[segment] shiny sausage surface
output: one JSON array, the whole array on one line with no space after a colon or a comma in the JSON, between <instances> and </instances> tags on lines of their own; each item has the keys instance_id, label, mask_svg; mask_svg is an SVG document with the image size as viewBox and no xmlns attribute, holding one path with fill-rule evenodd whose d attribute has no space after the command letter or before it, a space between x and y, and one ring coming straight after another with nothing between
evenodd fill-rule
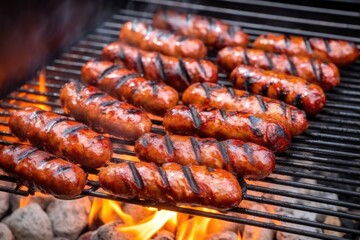
<instances>
[{"instance_id":1,"label":"shiny sausage surface","mask_svg":"<svg viewBox=\"0 0 360 240\"><path fill-rule=\"evenodd\" d=\"M73 162L89 168L94 168L102 166L111 160L112 152L112 145L109 139L100 134L95 132L85 125L53 112L47 112L33 107L29 107L23 110L18 110L11 113L9 121L9 126L12 133L22 140L27 140L32 144L47 151L59 157L64 158Z\"/></svg>"},{"instance_id":2,"label":"shiny sausage surface","mask_svg":"<svg viewBox=\"0 0 360 240\"><path fill-rule=\"evenodd\" d=\"M308 56L300 55L290 56L283 54L277 54L258 49L254 49L238 47L227 47L218 52L217 59L218 64L226 70L230 72L237 66L241 64L252 66L266 70L272 70L290 75L301 77L311 83L317 84L325 90L329 90L340 84L340 78L339 71L336 65L332 63L319 60Z\"/></svg>"},{"instance_id":3,"label":"shiny sausage surface","mask_svg":"<svg viewBox=\"0 0 360 240\"><path fill-rule=\"evenodd\" d=\"M153 17L153 25L158 28L167 29L182 35L189 36L200 39L208 46L219 49L228 46L247 46L248 42L248 36L240 27L233 25L229 25L218 19L194 14L187 14L178 12L174 10L158 10Z\"/></svg>"},{"instance_id":4,"label":"shiny sausage surface","mask_svg":"<svg viewBox=\"0 0 360 240\"><path fill-rule=\"evenodd\" d=\"M221 169L213 169L202 166L184 166L174 163L167 163L160 167L153 163L141 162L122 162L124 163L110 165L102 169L98 175L100 184L103 189L121 197L129 199L136 198L140 198L146 200L176 204L182 204L194 206L201 206L213 208L221 210L227 210L238 206L242 199L242 190L236 178L230 173Z\"/></svg>"},{"instance_id":5,"label":"shiny sausage surface","mask_svg":"<svg viewBox=\"0 0 360 240\"><path fill-rule=\"evenodd\" d=\"M259 69L244 65L240 65L234 69L230 75L230 78L235 88L242 89L255 94L259 94L271 98L278 99L295 106L305 111L310 116L314 116L320 112L325 105L326 101L325 93L319 85L310 84L301 78L276 72Z\"/></svg>"},{"instance_id":6,"label":"shiny sausage surface","mask_svg":"<svg viewBox=\"0 0 360 240\"><path fill-rule=\"evenodd\" d=\"M193 104L213 107L221 109L238 111L242 113L255 115L255 116L271 118L283 124L289 129L292 136L298 135L307 129L308 123L304 111L280 101L257 95L252 95L245 91L210 83L196 83L192 85L183 93L182 100L185 105Z\"/></svg>"},{"instance_id":7,"label":"shiny sausage surface","mask_svg":"<svg viewBox=\"0 0 360 240\"><path fill-rule=\"evenodd\" d=\"M163 119L163 124L166 130L172 133L182 135L197 135L201 137L213 137L219 140L230 139L237 139L246 142L252 142L266 147L277 152L282 152L286 150L290 144L291 136L288 129L283 125L274 120L266 118L262 118L247 114L243 114L237 111L229 111L206 107L192 105L188 106L179 105L169 110L168 110Z\"/></svg>"},{"instance_id":8,"label":"shiny sausage surface","mask_svg":"<svg viewBox=\"0 0 360 240\"><path fill-rule=\"evenodd\" d=\"M48 153L31 146L21 145L10 145L8 146L0 146L0 168L1 168L11 175L18 178L21 182L29 187L29 191L33 191L35 187L46 193L49 193L59 198L65 199L74 197L80 194L85 187L86 173L81 168L74 164L66 161Z\"/></svg>"},{"instance_id":9,"label":"shiny sausage surface","mask_svg":"<svg viewBox=\"0 0 360 240\"><path fill-rule=\"evenodd\" d=\"M218 71L216 65L207 60L188 58L179 58L167 56L154 52L143 51L119 42L115 42L108 45L103 48L103 58L107 60L116 61L120 61L124 63L126 67L134 70L144 75L148 79L161 81L175 88L176 90L181 91L185 90L191 83L198 82L217 82L218 78Z\"/></svg>"},{"instance_id":10,"label":"shiny sausage surface","mask_svg":"<svg viewBox=\"0 0 360 240\"><path fill-rule=\"evenodd\" d=\"M357 47L354 43L346 41L331 39L310 37L310 38L299 36L289 36L278 34L263 34L258 37L255 41L253 47L261 49L268 51L282 53L289 55L303 55L315 57L323 60L332 62L338 66L342 66L350 64L354 62L358 59L359 53Z\"/></svg>"},{"instance_id":11,"label":"shiny sausage surface","mask_svg":"<svg viewBox=\"0 0 360 240\"><path fill-rule=\"evenodd\" d=\"M223 141L219 141L213 138L200 138L187 136L169 135L162 136L157 134L150 133L144 135L137 140L135 146L135 151L140 160L149 162L153 162L160 165L169 162L174 162L183 165L202 165L214 168L221 168L226 170L235 175L238 175L248 179L261 179L267 177L273 170L275 166L275 156L271 151L266 148L253 143L246 143L242 141L232 139Z\"/></svg>"},{"instance_id":12,"label":"shiny sausage surface","mask_svg":"<svg viewBox=\"0 0 360 240\"><path fill-rule=\"evenodd\" d=\"M180 57L187 58L185 57L194 58L203 58L207 55L207 50L204 44L201 40L184 36L174 34L165 30L155 29L151 25L134 20L125 23L121 29L120 34L120 40L130 45L149 51L153 51L161 53L165 55Z\"/></svg>"}]
</instances>

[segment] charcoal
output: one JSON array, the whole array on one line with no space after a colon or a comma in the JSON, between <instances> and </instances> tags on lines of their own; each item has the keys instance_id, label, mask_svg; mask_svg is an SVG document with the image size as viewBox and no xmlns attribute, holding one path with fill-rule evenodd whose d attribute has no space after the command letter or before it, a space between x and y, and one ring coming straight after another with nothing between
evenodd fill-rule
<instances>
[{"instance_id":1,"label":"charcoal","mask_svg":"<svg viewBox=\"0 0 360 240\"><path fill-rule=\"evenodd\" d=\"M156 235L151 239L154 240L175 240L175 236L172 232L165 230L161 230L156 233Z\"/></svg>"},{"instance_id":2,"label":"charcoal","mask_svg":"<svg viewBox=\"0 0 360 240\"><path fill-rule=\"evenodd\" d=\"M12 232L16 240L39 240L37 239L46 240L51 240L53 236L50 220L48 216L38 204L33 203L23 208L20 208L14 211L4 222L9 228Z\"/></svg>"},{"instance_id":3,"label":"charcoal","mask_svg":"<svg viewBox=\"0 0 360 240\"><path fill-rule=\"evenodd\" d=\"M145 218L151 216L154 212L145 207L139 205L133 204L124 204L123 209L124 212L132 216L133 219L136 224Z\"/></svg>"},{"instance_id":4,"label":"charcoal","mask_svg":"<svg viewBox=\"0 0 360 240\"><path fill-rule=\"evenodd\" d=\"M319 238L314 238L306 236L294 234L292 233L278 231L276 234L276 239L279 240L314 240ZM289 223L285 223L284 225L288 227L296 228L297 229L301 228L301 230L317 233L322 233L322 230L318 228L315 228L307 226L301 225L301 226Z\"/></svg>"},{"instance_id":5,"label":"charcoal","mask_svg":"<svg viewBox=\"0 0 360 240\"><path fill-rule=\"evenodd\" d=\"M13 240L14 238L13 234L12 233L8 227L8 226L2 223L0 223L0 240Z\"/></svg>"},{"instance_id":6,"label":"charcoal","mask_svg":"<svg viewBox=\"0 0 360 240\"><path fill-rule=\"evenodd\" d=\"M332 225L336 226L341 227L341 221L338 217L334 216L326 216L324 222L325 224ZM325 229L324 229L324 234L340 237L342 237L346 234L341 232Z\"/></svg>"},{"instance_id":7,"label":"charcoal","mask_svg":"<svg viewBox=\"0 0 360 240\"><path fill-rule=\"evenodd\" d=\"M71 240L76 239L84 228L86 227L90 210L91 208L91 203L88 197L78 199L74 200L63 200L57 199L48 205L47 212L51 221L52 226L55 237L62 237L67 238Z\"/></svg>"},{"instance_id":8,"label":"charcoal","mask_svg":"<svg viewBox=\"0 0 360 240\"><path fill-rule=\"evenodd\" d=\"M13 194L11 197L11 203L12 209L13 211L20 207L20 201L22 198L24 202L28 205L31 203L37 203L42 209L46 210L47 206L53 201L56 200L54 199L56 198L51 195L42 194L38 194L26 197Z\"/></svg>"},{"instance_id":9,"label":"charcoal","mask_svg":"<svg viewBox=\"0 0 360 240\"><path fill-rule=\"evenodd\" d=\"M5 215L9 208L10 202L10 194L6 192L1 192L0 190L0 218L1 218Z\"/></svg>"},{"instance_id":10,"label":"charcoal","mask_svg":"<svg viewBox=\"0 0 360 240\"><path fill-rule=\"evenodd\" d=\"M115 221L104 225L99 228L94 232L93 233L90 239L91 240L105 240L103 239L110 240L130 240L134 239L134 235L130 233L124 233L120 232L117 228L124 225L121 221Z\"/></svg>"},{"instance_id":11,"label":"charcoal","mask_svg":"<svg viewBox=\"0 0 360 240\"><path fill-rule=\"evenodd\" d=\"M206 237L207 240L237 240L238 238L237 234L233 232L229 231L226 231L222 232L211 234Z\"/></svg>"},{"instance_id":12,"label":"charcoal","mask_svg":"<svg viewBox=\"0 0 360 240\"><path fill-rule=\"evenodd\" d=\"M237 232L241 232L243 229L244 225L239 223L228 221L221 220L217 219L211 219L208 225L207 232L209 234L210 234L227 231L231 231L237 233ZM226 214L237 218L240 217L244 217L239 213L234 212L230 212Z\"/></svg>"},{"instance_id":13,"label":"charcoal","mask_svg":"<svg viewBox=\"0 0 360 240\"><path fill-rule=\"evenodd\" d=\"M89 231L85 233L80 236L77 240L90 240L91 238L91 236L93 232L91 231Z\"/></svg>"}]
</instances>

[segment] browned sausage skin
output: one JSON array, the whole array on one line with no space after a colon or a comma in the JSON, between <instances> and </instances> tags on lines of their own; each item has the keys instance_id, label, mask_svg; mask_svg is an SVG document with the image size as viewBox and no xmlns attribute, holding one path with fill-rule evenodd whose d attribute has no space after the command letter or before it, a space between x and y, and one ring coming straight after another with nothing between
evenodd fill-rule
<instances>
[{"instance_id":1,"label":"browned sausage skin","mask_svg":"<svg viewBox=\"0 0 360 240\"><path fill-rule=\"evenodd\" d=\"M132 69L144 75L148 79L159 80L175 88L176 90L181 91L185 90L191 83L198 82L217 82L218 78L217 72L218 74L217 68L211 61L188 58L181 59L160 54L156 52L151 52L143 51L119 42L115 42L108 45L103 48L103 58L107 60L116 61L122 61L128 69Z\"/></svg>"},{"instance_id":2,"label":"browned sausage skin","mask_svg":"<svg viewBox=\"0 0 360 240\"><path fill-rule=\"evenodd\" d=\"M218 84L208 83L196 83L192 85L183 93L182 100L185 105L193 104L198 105L214 107L219 109L232 110L238 111L242 113L255 115L255 116L271 118L279 122L288 127L292 136L298 135L307 129L308 123L304 111L300 110L293 106L284 103L284 102L257 95L251 95L246 91L234 89L229 87L222 86Z\"/></svg>"},{"instance_id":3,"label":"browned sausage skin","mask_svg":"<svg viewBox=\"0 0 360 240\"><path fill-rule=\"evenodd\" d=\"M19 178L22 184L26 184L32 192L34 187L39 189L44 192L49 193L59 198L63 198L64 199L74 197L80 194L85 187L86 173L79 167L73 164L48 153L33 147L24 145L12 145L8 146L0 146L0 167L8 173Z\"/></svg>"},{"instance_id":4,"label":"browned sausage skin","mask_svg":"<svg viewBox=\"0 0 360 240\"><path fill-rule=\"evenodd\" d=\"M268 71L244 65L240 65L234 69L230 75L230 78L235 88L241 89L245 89L245 90L255 94L260 94L271 98L278 99L304 110L309 116L314 116L320 112L325 105L326 101L325 93L323 91L318 85L307 83L304 79L281 73L278 73L274 71Z\"/></svg>"},{"instance_id":5,"label":"browned sausage skin","mask_svg":"<svg viewBox=\"0 0 360 240\"><path fill-rule=\"evenodd\" d=\"M64 116L51 112L44 111L33 107L29 107L23 110L19 110L11 113L9 121L9 126L12 132L13 133L22 140L27 140L34 145L52 153L59 157L61 157L89 168L94 168L102 166L111 160L112 152L112 145L109 139L93 131L83 124L72 120Z\"/></svg>"},{"instance_id":6,"label":"browned sausage skin","mask_svg":"<svg viewBox=\"0 0 360 240\"><path fill-rule=\"evenodd\" d=\"M282 53L289 55L301 55L312 56L323 60L332 62L338 66L342 66L350 64L356 61L359 55L359 52L355 44L350 42L340 40L321 38L310 37L310 38L298 36L289 36L278 34L263 34L256 39L254 43L254 48L262 49L268 51Z\"/></svg>"},{"instance_id":7,"label":"browned sausage skin","mask_svg":"<svg viewBox=\"0 0 360 240\"><path fill-rule=\"evenodd\" d=\"M151 80L148 80L142 77L134 71L122 68L110 61L101 61L91 60L84 64L82 71L82 78L85 83L96 86L107 93L116 98L130 103L142 108L146 111L153 114L162 116L166 111L168 109L176 105L180 99L176 90L166 84Z\"/></svg>"},{"instance_id":8,"label":"browned sausage skin","mask_svg":"<svg viewBox=\"0 0 360 240\"><path fill-rule=\"evenodd\" d=\"M227 24L218 19L199 15L182 13L172 10L158 10L153 17L153 25L158 28L167 29L182 35L188 36L200 39L208 46L219 49L228 46L247 46L248 42L248 36L240 27Z\"/></svg>"},{"instance_id":9,"label":"browned sausage skin","mask_svg":"<svg viewBox=\"0 0 360 240\"><path fill-rule=\"evenodd\" d=\"M163 124L166 130L172 133L182 135L197 135L201 137L213 137L219 140L230 139L237 139L246 142L252 142L266 147L277 152L282 152L286 150L290 144L291 136L288 129L283 125L274 120L267 118L262 118L247 114L235 111L226 111L226 110L192 105L188 106L179 105L169 110L168 110L163 119Z\"/></svg>"},{"instance_id":10,"label":"browned sausage skin","mask_svg":"<svg viewBox=\"0 0 360 240\"><path fill-rule=\"evenodd\" d=\"M150 132L152 124L150 119L144 111L129 104L124 102L121 102L105 93L92 86L86 86L78 82L72 82L64 85L60 93L60 100L65 112L73 117L78 121L83 122L92 128L99 132L112 134L112 135L129 140L135 140L145 133Z\"/></svg>"},{"instance_id":11,"label":"browned sausage skin","mask_svg":"<svg viewBox=\"0 0 360 240\"><path fill-rule=\"evenodd\" d=\"M226 70L231 71L240 64L247 65L267 70L272 70L295 76L301 77L311 83L317 84L325 90L329 90L339 85L340 81L339 71L336 65L306 56L302 55L290 56L283 54L276 54L259 49L254 49L238 47L226 47L218 52L217 59L218 64Z\"/></svg>"},{"instance_id":12,"label":"browned sausage skin","mask_svg":"<svg viewBox=\"0 0 360 240\"><path fill-rule=\"evenodd\" d=\"M165 30L155 29L150 25L143 22L138 22L137 20L133 20L125 23L121 29L120 34L120 40L130 45L149 51L155 51L166 55L187 58L185 57L194 58L203 58L207 55L207 50L204 44L201 40L179 35L174 34Z\"/></svg>"},{"instance_id":13,"label":"browned sausage skin","mask_svg":"<svg viewBox=\"0 0 360 240\"><path fill-rule=\"evenodd\" d=\"M266 177L271 174L275 166L275 156L271 151L266 148L253 143L246 143L242 141L232 139L223 141L219 141L213 138L200 138L187 136L167 135L164 136L156 134L148 133L139 138L136 142L135 147L135 151L140 160L149 162L153 162L159 165L169 162L174 162L183 165L202 165L214 168L221 168L226 170L235 175L238 175L248 179L261 179Z\"/></svg>"},{"instance_id":14,"label":"browned sausage skin","mask_svg":"<svg viewBox=\"0 0 360 240\"><path fill-rule=\"evenodd\" d=\"M227 210L238 206L242 199L242 193L241 188L237 180L233 175L226 171L221 169L213 169L202 166L184 166L174 163L167 163L160 167L153 163L141 162L122 162L124 163L110 165L102 169L98 175L100 184L103 189L121 197L129 199L138 198L159 202L164 202L176 204L183 204L195 206L203 206L223 210Z\"/></svg>"}]
</instances>

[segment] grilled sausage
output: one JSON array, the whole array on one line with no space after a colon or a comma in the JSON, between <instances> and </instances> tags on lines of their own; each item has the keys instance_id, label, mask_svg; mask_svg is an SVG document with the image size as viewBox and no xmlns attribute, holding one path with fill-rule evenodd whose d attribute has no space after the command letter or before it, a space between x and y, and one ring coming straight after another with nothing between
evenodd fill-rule
<instances>
[{"instance_id":1,"label":"grilled sausage","mask_svg":"<svg viewBox=\"0 0 360 240\"><path fill-rule=\"evenodd\" d=\"M86 86L78 82L66 83L60 93L61 104L65 112L73 117L78 121L83 122L92 128L99 132L105 133L109 133L115 136L129 140L135 140L146 132L150 132L152 124L150 119L144 111L129 104L124 102L121 102L92 86Z\"/></svg>"},{"instance_id":2,"label":"grilled sausage","mask_svg":"<svg viewBox=\"0 0 360 240\"><path fill-rule=\"evenodd\" d=\"M228 46L242 46L246 47L248 43L248 36L240 27L227 24L218 19L204 16L180 13L173 10L158 10L153 17L153 25L158 28L166 29L174 31L178 34L192 37L200 39L208 46L219 49Z\"/></svg>"},{"instance_id":3,"label":"grilled sausage","mask_svg":"<svg viewBox=\"0 0 360 240\"><path fill-rule=\"evenodd\" d=\"M326 62L306 56L301 55L295 56L290 56L283 54L276 54L259 49L248 49L240 47L226 47L218 52L217 59L218 64L226 70L231 71L238 65L243 64L267 70L272 70L295 76L301 77L309 82L321 86L324 90L328 90L337 86L340 82L339 70L335 65L329 62Z\"/></svg>"},{"instance_id":4,"label":"grilled sausage","mask_svg":"<svg viewBox=\"0 0 360 240\"><path fill-rule=\"evenodd\" d=\"M207 50L204 44L201 40L187 37L186 36L176 35L165 30L156 29L152 28L152 26L145 23L134 20L125 23L122 28L120 32L120 37L121 41L133 46L149 51L154 51L159 52L166 55L178 57L200 58L204 58L207 54Z\"/></svg>"},{"instance_id":5,"label":"grilled sausage","mask_svg":"<svg viewBox=\"0 0 360 240\"><path fill-rule=\"evenodd\" d=\"M231 72L230 78L235 88L242 89L255 94L260 94L271 98L278 99L304 110L308 115L313 116L319 113L325 105L326 99L323 90L317 85L307 83L304 79L272 71L267 71L244 65L240 65Z\"/></svg>"},{"instance_id":6,"label":"grilled sausage","mask_svg":"<svg viewBox=\"0 0 360 240\"><path fill-rule=\"evenodd\" d=\"M16 136L22 140L27 140L32 144L58 156L79 164L85 167L92 168L100 167L110 161L112 154L112 145L109 139L93 131L83 124L72 120L64 116L51 112L44 111L33 107L29 107L23 110L19 110L11 113L9 121L9 125L10 129Z\"/></svg>"},{"instance_id":7,"label":"grilled sausage","mask_svg":"<svg viewBox=\"0 0 360 240\"><path fill-rule=\"evenodd\" d=\"M242 193L240 185L234 176L225 170L208 168L204 166L184 166L174 163L167 163L160 167L153 163L141 162L122 162L124 163L110 165L102 169L98 175L100 184L103 189L121 197L129 199L136 198L140 198L147 200L177 204L183 204L195 206L202 206L214 208L221 210L227 210L238 206L242 199Z\"/></svg>"},{"instance_id":8,"label":"grilled sausage","mask_svg":"<svg viewBox=\"0 0 360 240\"><path fill-rule=\"evenodd\" d=\"M162 116L166 111L168 109L176 105L180 99L176 90L166 84L148 80L142 77L134 71L126 69L122 69L117 65L109 61L98 61L90 60L82 67L82 80L88 84L93 85L108 93L112 96L120 100L128 102L142 108L146 111L153 114Z\"/></svg>"},{"instance_id":9,"label":"grilled sausage","mask_svg":"<svg viewBox=\"0 0 360 240\"><path fill-rule=\"evenodd\" d=\"M153 79L160 80L180 91L185 90L191 83L198 82L217 82L218 78L217 72L217 67L211 62L207 60L198 60L190 58L179 59L179 58L167 56L154 52L143 51L133 47L117 42L115 42L108 45L103 48L103 58L107 60L117 61L120 60L126 65L126 67L134 70L144 75L148 79Z\"/></svg>"},{"instance_id":10,"label":"grilled sausage","mask_svg":"<svg viewBox=\"0 0 360 240\"><path fill-rule=\"evenodd\" d=\"M259 117L269 117L283 124L289 129L292 136L298 135L307 129L308 125L306 115L303 111L296 108L283 102L258 95L251 95L247 92L242 90L237 90L232 88L210 83L196 83L192 85L183 93L182 100L185 105L193 104L225 109L226 110L233 110L248 114L252 114Z\"/></svg>"},{"instance_id":11,"label":"grilled sausage","mask_svg":"<svg viewBox=\"0 0 360 240\"><path fill-rule=\"evenodd\" d=\"M289 55L303 55L315 57L323 60L332 62L338 66L342 66L350 64L356 61L358 57L359 53L358 49L354 43L340 40L329 39L323 38L318 38L312 37L310 38L298 36L289 36L278 34L263 34L258 37L253 44L254 48L262 49L268 51L282 53Z\"/></svg>"},{"instance_id":12,"label":"grilled sausage","mask_svg":"<svg viewBox=\"0 0 360 240\"><path fill-rule=\"evenodd\" d=\"M222 141L218 141L213 138L199 138L186 136L168 135L149 134L144 135L137 140L135 146L135 151L140 160L144 161L153 162L160 165L169 162L174 162L183 165L204 165L213 168L222 168L234 174L249 179L261 179L267 177L273 170L275 166L275 155L269 150L263 147L253 143L245 143L242 141L233 139Z\"/></svg>"},{"instance_id":13,"label":"grilled sausage","mask_svg":"<svg viewBox=\"0 0 360 240\"><path fill-rule=\"evenodd\" d=\"M167 131L175 134L184 135L197 135L201 137L213 137L219 140L228 139L237 139L246 142L252 142L266 147L277 152L283 152L288 148L291 138L289 131L285 126L270 119L257 117L255 116L235 111L226 111L222 109L218 109L192 105L188 106L179 105L169 110L168 110L163 119L163 125Z\"/></svg>"},{"instance_id":14,"label":"grilled sausage","mask_svg":"<svg viewBox=\"0 0 360 240\"><path fill-rule=\"evenodd\" d=\"M85 187L86 173L79 167L73 164L48 153L33 147L24 145L11 145L9 146L0 146L0 167L8 173L20 179L22 183L27 185L30 191L35 190L32 188L37 188L44 192L49 193L59 198L63 198L64 199L74 197L80 194Z\"/></svg>"}]
</instances>

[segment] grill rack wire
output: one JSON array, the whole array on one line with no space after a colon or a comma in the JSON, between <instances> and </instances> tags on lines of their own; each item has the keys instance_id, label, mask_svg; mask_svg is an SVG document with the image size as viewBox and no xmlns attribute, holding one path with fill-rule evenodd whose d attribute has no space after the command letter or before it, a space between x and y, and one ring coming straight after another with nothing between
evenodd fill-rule
<instances>
[{"instance_id":1,"label":"grill rack wire","mask_svg":"<svg viewBox=\"0 0 360 240\"><path fill-rule=\"evenodd\" d=\"M245 190L244 195L245 200L325 215L336 216L343 220L360 222L360 136L360 87L358 83L360 75L360 61L341 70L341 85L327 93L327 103L325 109L316 117L309 121L309 129L303 134L294 138L288 152L277 155L277 165L273 174L264 180L248 182L239 180ZM194 11L219 18L219 11L224 21L242 26L249 35L252 42L257 35L267 31L351 40L359 47L360 38L296 29L274 25L270 25L241 21L241 17L257 18L264 20L280 17L281 21L296 22L299 18L252 12L252 5L267 6L268 2L260 1L253 3L239 1L246 10L233 10L240 7L230 8L236 3L231 0L220 1L207 5L174 1L147 0L132 0L125 9L121 9L58 58L46 65L46 92L40 91L38 77L34 77L0 101L0 144L9 144L19 141L9 132L7 120L10 112L23 107L39 104L49 106L53 111L63 114L59 101L59 89L67 82L80 79L80 69L86 61L100 56L102 47L109 43L118 39L118 32L124 22L136 18L150 23L153 10L162 7L173 7L188 11ZM256 226L323 239L345 239L360 235L360 230L343 226L336 226L308 220L240 207L230 210L245 215L277 220L280 224L270 223L218 213L212 213L184 207L135 199L122 199L101 191L97 180L87 180L87 186L82 195L103 198L169 210ZM134 143L111 137L115 152L112 162L118 162L136 159L133 149ZM279 7L295 11L307 11L314 13L338 16L345 15L355 19L351 12L339 10L328 11L324 14L322 8L298 6L293 4L271 3L273 7ZM263 194L269 194L321 203L356 210L357 212L340 211L270 198ZM26 196L30 194L29 189L23 186L14 188L6 185L1 185L1 181L16 182L15 178L0 174L0 190ZM316 195L308 195L281 189L286 187L338 194L339 201ZM346 233L345 238L338 237L302 229L301 225ZM341 28L341 23L318 20L304 19L302 23L311 29L311 25L324 23L331 28ZM164 133L160 118L152 116L153 132ZM220 83L230 86L225 74L219 73ZM98 171L85 169L91 177ZM348 28L358 30L360 25L349 25ZM292 223L294 227L284 226L281 222ZM214 53L209 53L209 59L214 60ZM299 181L299 179L315 180L316 182ZM255 182L267 183L267 185L259 185Z\"/></svg>"}]
</instances>

